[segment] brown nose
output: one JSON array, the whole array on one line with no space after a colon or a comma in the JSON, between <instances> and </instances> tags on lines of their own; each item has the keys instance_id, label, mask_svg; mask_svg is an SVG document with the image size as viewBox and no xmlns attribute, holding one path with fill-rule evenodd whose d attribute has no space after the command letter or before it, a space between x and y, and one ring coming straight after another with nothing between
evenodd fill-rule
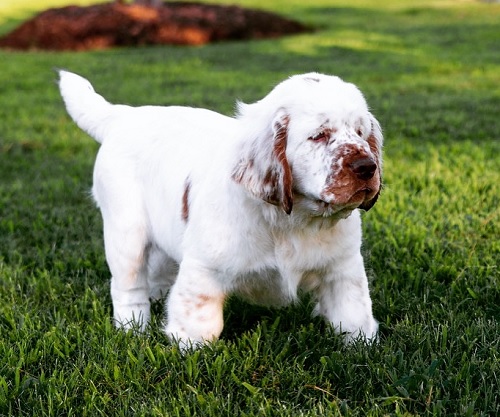
<instances>
[{"instance_id":1,"label":"brown nose","mask_svg":"<svg viewBox=\"0 0 500 417\"><path fill-rule=\"evenodd\" d=\"M354 174L361 180L368 180L372 178L377 168L377 166L375 162L372 158L368 157L364 157L356 160L349 164L349 167Z\"/></svg>"}]
</instances>

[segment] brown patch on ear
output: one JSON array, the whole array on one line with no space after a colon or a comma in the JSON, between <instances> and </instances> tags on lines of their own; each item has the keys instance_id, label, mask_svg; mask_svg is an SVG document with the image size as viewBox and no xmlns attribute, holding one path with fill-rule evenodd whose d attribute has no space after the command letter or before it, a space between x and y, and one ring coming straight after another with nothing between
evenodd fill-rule
<instances>
[{"instance_id":1,"label":"brown patch on ear","mask_svg":"<svg viewBox=\"0 0 500 417\"><path fill-rule=\"evenodd\" d=\"M377 166L380 159L380 151L379 140L372 134L371 133L367 140L369 147L377 162Z\"/></svg>"},{"instance_id":2,"label":"brown patch on ear","mask_svg":"<svg viewBox=\"0 0 500 417\"><path fill-rule=\"evenodd\" d=\"M241 184L253 195L271 204L282 207L287 214L291 213L293 204L292 181L292 173L286 156L289 117L284 115L279 121L275 121L273 128L268 130L273 130L272 137L267 132L265 136L258 137L246 155L241 159L235 167L232 173L232 179L237 183Z\"/></svg>"},{"instance_id":3,"label":"brown patch on ear","mask_svg":"<svg viewBox=\"0 0 500 417\"><path fill-rule=\"evenodd\" d=\"M382 153L383 137L381 129L379 124L377 120L372 116L372 122L371 131L367 140L369 147L374 157L375 157L378 168L378 172L380 177L380 186L375 196L370 200L366 202L359 206L360 209L367 211L373 207L377 201L381 191L382 187Z\"/></svg>"},{"instance_id":4,"label":"brown patch on ear","mask_svg":"<svg viewBox=\"0 0 500 417\"><path fill-rule=\"evenodd\" d=\"M182 203L181 218L186 224L189 218L189 194L191 185L189 179L186 179L184 188L184 192L182 198Z\"/></svg>"},{"instance_id":5,"label":"brown patch on ear","mask_svg":"<svg viewBox=\"0 0 500 417\"><path fill-rule=\"evenodd\" d=\"M276 131L273 152L281 168L281 180L276 187L280 195L280 199L279 202L287 214L291 213L293 205L292 181L292 173L286 155L286 151L289 119L287 115L283 119Z\"/></svg>"},{"instance_id":6,"label":"brown patch on ear","mask_svg":"<svg viewBox=\"0 0 500 417\"><path fill-rule=\"evenodd\" d=\"M231 177L236 183L240 184L247 185L252 182L256 174L255 173L258 169L256 162L257 157L256 156L255 150L252 150L247 158L242 158L236 166L232 172Z\"/></svg>"},{"instance_id":7,"label":"brown patch on ear","mask_svg":"<svg viewBox=\"0 0 500 417\"><path fill-rule=\"evenodd\" d=\"M381 130L377 120L372 116L372 122L371 131L369 136L367 140L369 146L372 153L376 157L376 162L380 170L382 163L382 150L383 138Z\"/></svg>"}]
</instances>

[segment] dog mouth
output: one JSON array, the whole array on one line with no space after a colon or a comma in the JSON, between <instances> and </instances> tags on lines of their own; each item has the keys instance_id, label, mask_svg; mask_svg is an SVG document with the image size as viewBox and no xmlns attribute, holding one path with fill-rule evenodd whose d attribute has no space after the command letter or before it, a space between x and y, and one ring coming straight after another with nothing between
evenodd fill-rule
<instances>
[{"instance_id":1,"label":"dog mouth","mask_svg":"<svg viewBox=\"0 0 500 417\"><path fill-rule=\"evenodd\" d=\"M354 205L358 208L367 211L374 205L378 197L378 192L376 192L370 188L364 188L353 194L348 203Z\"/></svg>"},{"instance_id":2,"label":"dog mouth","mask_svg":"<svg viewBox=\"0 0 500 417\"><path fill-rule=\"evenodd\" d=\"M320 198L311 194L302 192L298 190L294 190L294 200L298 203L314 217L348 218L353 210L358 209L368 211L375 205L380 191L369 187L363 187L354 192L345 192L331 193L320 195Z\"/></svg>"},{"instance_id":3,"label":"dog mouth","mask_svg":"<svg viewBox=\"0 0 500 417\"><path fill-rule=\"evenodd\" d=\"M300 193L293 193L307 203L308 208L314 216L328 217L332 216L337 217L348 217L351 212L356 209L359 209L367 211L373 207L377 200L379 192L370 188L363 188L346 197L336 196L333 198L319 198Z\"/></svg>"},{"instance_id":4,"label":"dog mouth","mask_svg":"<svg viewBox=\"0 0 500 417\"><path fill-rule=\"evenodd\" d=\"M365 210L363 211L368 211L374 206L378 199L381 190L377 190L374 195L373 194L370 198L363 200L363 202L357 207L360 209ZM368 192L364 195L366 196L370 195ZM372 193L372 190L370 190L370 193Z\"/></svg>"}]
</instances>

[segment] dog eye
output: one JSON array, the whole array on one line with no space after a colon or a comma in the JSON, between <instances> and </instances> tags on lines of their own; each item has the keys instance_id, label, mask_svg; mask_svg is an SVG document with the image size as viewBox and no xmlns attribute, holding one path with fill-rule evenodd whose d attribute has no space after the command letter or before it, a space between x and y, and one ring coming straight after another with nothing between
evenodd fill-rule
<instances>
[{"instance_id":1,"label":"dog eye","mask_svg":"<svg viewBox=\"0 0 500 417\"><path fill-rule=\"evenodd\" d=\"M356 134L361 137L363 137L363 133L361 128L359 128L356 130Z\"/></svg>"},{"instance_id":2,"label":"dog eye","mask_svg":"<svg viewBox=\"0 0 500 417\"><path fill-rule=\"evenodd\" d=\"M308 138L308 140L311 140L315 142L324 142L328 141L329 137L328 133L325 131L320 131L320 132Z\"/></svg>"}]
</instances>

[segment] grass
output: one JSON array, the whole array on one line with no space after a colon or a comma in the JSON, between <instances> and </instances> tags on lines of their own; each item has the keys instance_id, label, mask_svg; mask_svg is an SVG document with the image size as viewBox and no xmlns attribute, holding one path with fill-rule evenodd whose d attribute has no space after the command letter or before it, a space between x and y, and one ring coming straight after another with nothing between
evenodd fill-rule
<instances>
[{"instance_id":1,"label":"grass","mask_svg":"<svg viewBox=\"0 0 500 417\"><path fill-rule=\"evenodd\" d=\"M494 416L500 414L500 277L498 266L500 255L500 159L498 25L500 5L470 1L327 1L243 0L238 3L278 11L321 28L316 33L267 41L226 43L194 48L156 47L78 53L20 52L0 51L0 379L0 415L33 416L131 415L136 416L404 416L425 415ZM346 347L319 319L310 319L311 300L281 310L263 309L231 299L225 311L226 325L221 341L184 357L159 331L162 307L157 305L151 328L144 336L114 330L99 216L88 195L97 145L74 126L65 113L55 85L54 67L67 68L90 78L98 90L113 101L134 104L183 104L208 107L230 115L236 98L249 102L264 96L272 85L290 74L315 70L339 75L359 85L385 129L385 191L374 209L364 216L365 258L370 273L375 316L381 321L381 339L379 345ZM0 9L0 33L5 33L37 10L65 3L59 0L4 1Z\"/></svg>"}]
</instances>

